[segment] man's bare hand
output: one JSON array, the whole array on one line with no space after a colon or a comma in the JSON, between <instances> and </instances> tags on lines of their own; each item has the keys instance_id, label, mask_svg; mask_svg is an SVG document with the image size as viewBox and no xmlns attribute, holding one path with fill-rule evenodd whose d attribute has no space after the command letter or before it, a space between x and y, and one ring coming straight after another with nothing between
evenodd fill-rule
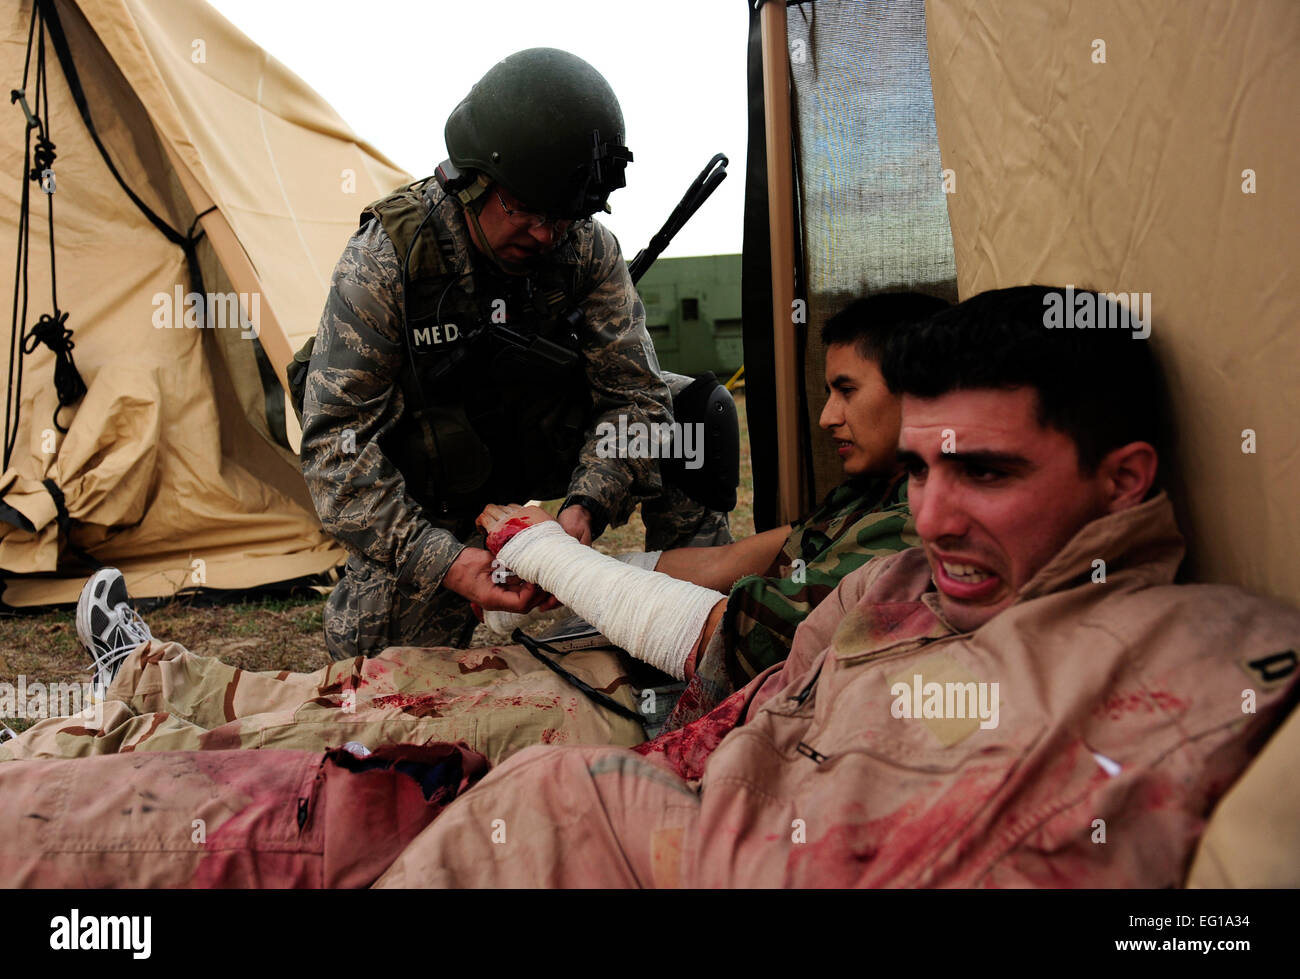
<instances>
[{"instance_id":1,"label":"man's bare hand","mask_svg":"<svg viewBox=\"0 0 1300 979\"><path fill-rule=\"evenodd\" d=\"M475 522L488 534L489 549L496 552L504 545L510 525L517 530L554 519L542 509L532 506L488 504ZM585 545L589 546L592 538L589 513L584 506L574 505L561 512L558 521L565 531ZM541 611L549 611L559 606L561 601L543 592L543 598L538 606Z\"/></svg>"},{"instance_id":2,"label":"man's bare hand","mask_svg":"<svg viewBox=\"0 0 1300 979\"><path fill-rule=\"evenodd\" d=\"M577 539L585 546L590 546L592 542L591 513L579 503L568 507L561 511L557 520L569 535Z\"/></svg>"},{"instance_id":3,"label":"man's bare hand","mask_svg":"<svg viewBox=\"0 0 1300 979\"><path fill-rule=\"evenodd\" d=\"M443 579L442 585L487 610L514 612L527 612L549 598L545 591L512 575L508 575L495 565L492 554L483 549L466 547L452 564Z\"/></svg>"},{"instance_id":4,"label":"man's bare hand","mask_svg":"<svg viewBox=\"0 0 1300 979\"><path fill-rule=\"evenodd\" d=\"M513 532L554 519L546 511L534 506L488 504L476 520L477 525L486 533L489 550L496 554ZM560 606L560 602L545 591L538 589L538 596L528 608L539 607L544 612Z\"/></svg>"}]
</instances>

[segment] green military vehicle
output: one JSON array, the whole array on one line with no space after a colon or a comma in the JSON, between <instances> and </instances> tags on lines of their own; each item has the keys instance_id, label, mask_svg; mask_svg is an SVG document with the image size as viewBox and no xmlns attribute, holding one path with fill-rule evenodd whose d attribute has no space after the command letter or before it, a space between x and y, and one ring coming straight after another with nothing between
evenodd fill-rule
<instances>
[{"instance_id":1,"label":"green military vehicle","mask_svg":"<svg viewBox=\"0 0 1300 979\"><path fill-rule=\"evenodd\" d=\"M646 325L653 340L662 368L691 376L710 370L724 383L743 363L741 304L741 254L727 254L701 257L660 258L644 275L637 286L646 308Z\"/></svg>"}]
</instances>

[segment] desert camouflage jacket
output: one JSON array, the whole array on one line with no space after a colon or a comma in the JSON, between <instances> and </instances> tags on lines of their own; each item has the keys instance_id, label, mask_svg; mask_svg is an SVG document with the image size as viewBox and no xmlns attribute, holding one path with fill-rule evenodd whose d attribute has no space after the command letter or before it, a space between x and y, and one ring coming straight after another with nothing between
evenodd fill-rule
<instances>
[{"instance_id":1,"label":"desert camouflage jacket","mask_svg":"<svg viewBox=\"0 0 1300 979\"><path fill-rule=\"evenodd\" d=\"M382 444L408 410L399 381L408 351L402 334L401 259L378 219L370 219L352 236L336 267L311 358L303 406L302 470L323 526L354 555L389 569L405 592L418 600L430 597L463 547L462 539L472 530L464 515L449 521L421 506ZM600 458L596 427L626 413L628 421L665 422L671 419L671 403L644 320L644 309L634 289L615 237L595 221L576 224L566 240L543 261L563 261L580 269L576 290L586 319L579 331L580 352L592 403L586 438L569 484L569 495L587 496L613 514L625 511L626 497L652 498L662 487L653 459ZM482 300L511 286L473 247L459 206L435 187L424 190L435 211L424 231L441 240L457 288Z\"/></svg>"}]
</instances>

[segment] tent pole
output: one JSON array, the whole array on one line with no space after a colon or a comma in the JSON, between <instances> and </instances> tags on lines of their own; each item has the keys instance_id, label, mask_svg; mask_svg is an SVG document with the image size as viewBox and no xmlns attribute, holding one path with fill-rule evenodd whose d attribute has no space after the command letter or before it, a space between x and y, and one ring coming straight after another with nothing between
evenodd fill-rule
<instances>
[{"instance_id":1,"label":"tent pole","mask_svg":"<svg viewBox=\"0 0 1300 979\"><path fill-rule=\"evenodd\" d=\"M762 46L773 308L774 358L777 433L778 520L791 523L802 511L799 474L799 441L795 338L792 313L794 298L794 251L793 198L788 50L785 0L766 0L760 12L761 42Z\"/></svg>"}]
</instances>

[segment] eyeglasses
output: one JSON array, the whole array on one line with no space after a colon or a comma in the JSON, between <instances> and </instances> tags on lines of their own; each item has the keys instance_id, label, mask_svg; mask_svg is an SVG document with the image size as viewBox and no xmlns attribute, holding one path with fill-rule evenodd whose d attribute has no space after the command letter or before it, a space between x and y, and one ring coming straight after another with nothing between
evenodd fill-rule
<instances>
[{"instance_id":1,"label":"eyeglasses","mask_svg":"<svg viewBox=\"0 0 1300 979\"><path fill-rule=\"evenodd\" d=\"M573 223L572 219L551 218L541 214L520 209L513 209L507 205L499 190L494 190L503 211L509 220L517 226L532 230L546 226L553 234L563 234Z\"/></svg>"}]
</instances>

